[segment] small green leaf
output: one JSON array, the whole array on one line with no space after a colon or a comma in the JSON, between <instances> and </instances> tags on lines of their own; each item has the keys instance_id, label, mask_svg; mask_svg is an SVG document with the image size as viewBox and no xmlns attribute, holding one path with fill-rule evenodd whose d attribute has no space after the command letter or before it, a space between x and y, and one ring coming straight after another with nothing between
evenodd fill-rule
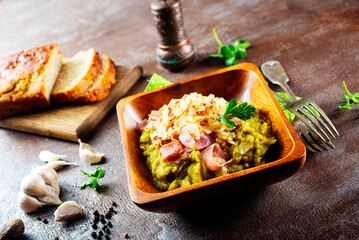
<instances>
[{"instance_id":1,"label":"small green leaf","mask_svg":"<svg viewBox=\"0 0 359 240\"><path fill-rule=\"evenodd\" d=\"M228 66L230 66L238 64L237 60L233 57L229 57L231 58L226 58L225 60L225 64Z\"/></svg>"},{"instance_id":2,"label":"small green leaf","mask_svg":"<svg viewBox=\"0 0 359 240\"><path fill-rule=\"evenodd\" d=\"M246 50L242 48L238 48L236 54L236 58L242 59L246 57Z\"/></svg>"}]
</instances>

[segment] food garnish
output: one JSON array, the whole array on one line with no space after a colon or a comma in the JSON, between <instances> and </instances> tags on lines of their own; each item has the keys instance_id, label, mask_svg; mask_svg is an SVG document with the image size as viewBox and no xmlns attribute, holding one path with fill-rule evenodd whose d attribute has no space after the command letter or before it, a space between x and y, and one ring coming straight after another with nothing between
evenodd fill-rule
<instances>
[{"instance_id":1,"label":"food garnish","mask_svg":"<svg viewBox=\"0 0 359 240\"><path fill-rule=\"evenodd\" d=\"M82 170L80 170L85 176L86 180L80 185L79 186L80 189L83 189L87 187L88 186L97 191L101 186L100 185L97 181L105 176L105 172L99 167L97 167L95 171L91 171L88 173L87 173ZM92 180L88 180L88 177L92 178Z\"/></svg>"},{"instance_id":2,"label":"food garnish","mask_svg":"<svg viewBox=\"0 0 359 240\"><path fill-rule=\"evenodd\" d=\"M213 34L219 46L218 53L216 54L211 54L211 57L218 58L224 58L225 60L225 65L230 66L238 64L237 58L238 59L242 59L246 57L246 49L252 45L248 42L244 40L235 40L234 43L227 46L222 44L219 39L216 33L216 29L214 27L213 30Z\"/></svg>"},{"instance_id":3,"label":"food garnish","mask_svg":"<svg viewBox=\"0 0 359 240\"><path fill-rule=\"evenodd\" d=\"M228 103L224 114L220 116L220 122L229 126L233 129L236 125L234 121L233 121L229 119L235 117L245 121L251 118L255 112L256 111L256 107L245 102L241 103L237 102L237 99L231 99Z\"/></svg>"},{"instance_id":4,"label":"food garnish","mask_svg":"<svg viewBox=\"0 0 359 240\"><path fill-rule=\"evenodd\" d=\"M345 81L343 81L343 85L345 89L346 92L347 93L343 95L343 99L347 101L347 103L341 103L339 104L339 108L348 109L352 109L352 106L359 103L359 92L352 94L349 91L346 86Z\"/></svg>"}]
</instances>

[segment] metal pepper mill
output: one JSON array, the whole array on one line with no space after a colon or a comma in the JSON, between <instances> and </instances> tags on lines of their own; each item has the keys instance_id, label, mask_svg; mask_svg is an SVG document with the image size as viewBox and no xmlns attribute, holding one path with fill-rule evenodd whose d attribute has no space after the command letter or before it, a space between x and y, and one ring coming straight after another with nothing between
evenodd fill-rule
<instances>
[{"instance_id":1,"label":"metal pepper mill","mask_svg":"<svg viewBox=\"0 0 359 240\"><path fill-rule=\"evenodd\" d=\"M159 36L159 42L156 50L157 60L163 67L171 71L180 71L189 65L194 56L194 50L193 46L188 39L185 32L180 1L178 0L169 0L167 1L163 0L161 1L153 2L151 5L151 9Z\"/></svg>"}]
</instances>

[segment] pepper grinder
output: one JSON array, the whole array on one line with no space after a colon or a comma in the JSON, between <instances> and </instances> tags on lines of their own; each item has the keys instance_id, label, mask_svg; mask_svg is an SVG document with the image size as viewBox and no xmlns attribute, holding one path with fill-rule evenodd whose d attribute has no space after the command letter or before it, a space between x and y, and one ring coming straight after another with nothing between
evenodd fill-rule
<instances>
[{"instance_id":1,"label":"pepper grinder","mask_svg":"<svg viewBox=\"0 0 359 240\"><path fill-rule=\"evenodd\" d=\"M160 1L154 2L151 5L151 9L157 29L159 37L159 42L156 49L157 61L165 68L171 71L181 71L190 64L194 56L194 50L193 46L187 38L184 27L181 5L179 0L164 0Z\"/></svg>"}]
</instances>

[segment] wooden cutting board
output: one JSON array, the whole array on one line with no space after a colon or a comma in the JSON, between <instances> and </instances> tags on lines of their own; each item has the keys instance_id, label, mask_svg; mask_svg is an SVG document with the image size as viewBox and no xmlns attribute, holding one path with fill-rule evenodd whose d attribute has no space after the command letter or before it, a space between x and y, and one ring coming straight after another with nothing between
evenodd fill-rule
<instances>
[{"instance_id":1,"label":"wooden cutting board","mask_svg":"<svg viewBox=\"0 0 359 240\"><path fill-rule=\"evenodd\" d=\"M12 117L0 120L0 127L38 134L46 136L68 140L77 142L79 138L84 138L103 118L138 80L142 74L142 67L131 65L116 65L117 70L116 75L117 82L111 89L110 93L106 98L99 102L91 104L74 105L76 104L57 105L44 110Z\"/></svg>"}]
</instances>

